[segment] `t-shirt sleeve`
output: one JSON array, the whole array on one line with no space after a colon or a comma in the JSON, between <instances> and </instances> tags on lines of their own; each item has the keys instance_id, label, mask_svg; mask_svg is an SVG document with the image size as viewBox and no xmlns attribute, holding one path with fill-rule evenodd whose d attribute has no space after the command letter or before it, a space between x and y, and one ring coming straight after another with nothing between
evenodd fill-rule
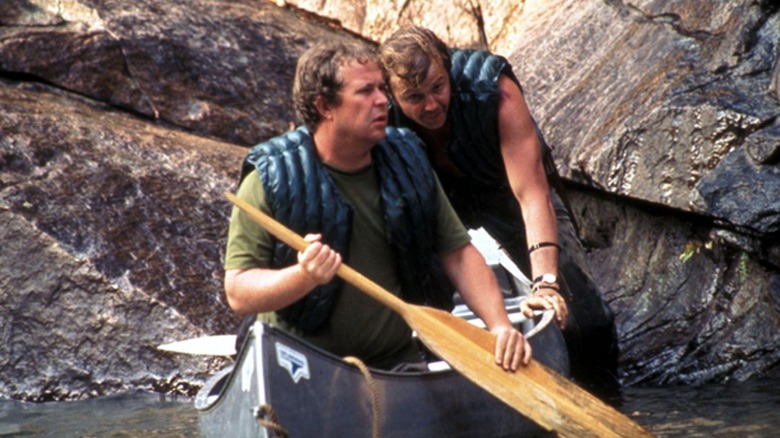
<instances>
[{"instance_id":1,"label":"t-shirt sleeve","mask_svg":"<svg viewBox=\"0 0 780 438\"><path fill-rule=\"evenodd\" d=\"M437 177L436 179L438 204L435 250L437 253L450 251L458 248L470 242L470 236L448 200L444 191Z\"/></svg>"},{"instance_id":2,"label":"t-shirt sleeve","mask_svg":"<svg viewBox=\"0 0 780 438\"><path fill-rule=\"evenodd\" d=\"M272 235L254 221L237 207L233 206L230 219L224 267L226 270L237 269L266 268L270 266L275 241ZM238 198L268 214L271 215L270 209L267 204L262 184L256 171L252 171L243 180L236 194Z\"/></svg>"}]
</instances>

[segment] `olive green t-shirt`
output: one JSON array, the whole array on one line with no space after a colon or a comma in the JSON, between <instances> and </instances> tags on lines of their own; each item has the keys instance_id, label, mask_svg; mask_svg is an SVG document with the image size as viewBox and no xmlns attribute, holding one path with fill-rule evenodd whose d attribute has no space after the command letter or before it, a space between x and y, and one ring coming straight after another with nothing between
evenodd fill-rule
<instances>
[{"instance_id":1,"label":"olive green t-shirt","mask_svg":"<svg viewBox=\"0 0 780 438\"><path fill-rule=\"evenodd\" d=\"M359 357L369 365L382 368L400 362L420 360L411 340L411 331L400 316L345 281L343 286L338 289L332 315L326 327L315 335L306 337L311 343L341 356L352 355ZM353 223L348 256L343 262L392 293L399 295L401 287L394 250L386 239L384 214L376 171L371 167L356 173L345 173L327 168L342 198L354 208ZM247 269L270 266L275 238L234 207L231 217L225 263L225 269ZM467 244L471 239L448 201L437 180L438 199L437 222L434 250L438 253L453 250ZM271 215L260 179L254 170L243 181L236 196ZM263 314L261 318L291 331L291 327L275 319L275 314Z\"/></svg>"}]
</instances>

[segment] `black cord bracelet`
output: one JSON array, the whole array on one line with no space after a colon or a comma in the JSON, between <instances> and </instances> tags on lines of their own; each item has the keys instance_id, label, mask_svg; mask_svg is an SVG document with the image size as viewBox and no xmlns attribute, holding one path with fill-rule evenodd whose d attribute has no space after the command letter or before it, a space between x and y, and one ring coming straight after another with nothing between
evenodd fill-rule
<instances>
[{"instance_id":1,"label":"black cord bracelet","mask_svg":"<svg viewBox=\"0 0 780 438\"><path fill-rule=\"evenodd\" d=\"M560 245L556 243L552 242L539 242L529 247L528 252L529 254L541 248L554 246L555 247L560 251L561 249Z\"/></svg>"},{"instance_id":2,"label":"black cord bracelet","mask_svg":"<svg viewBox=\"0 0 780 438\"><path fill-rule=\"evenodd\" d=\"M535 284L533 287L533 293L537 292L541 289L550 289L554 290L558 293L560 293L560 289L557 287L551 285Z\"/></svg>"}]
</instances>

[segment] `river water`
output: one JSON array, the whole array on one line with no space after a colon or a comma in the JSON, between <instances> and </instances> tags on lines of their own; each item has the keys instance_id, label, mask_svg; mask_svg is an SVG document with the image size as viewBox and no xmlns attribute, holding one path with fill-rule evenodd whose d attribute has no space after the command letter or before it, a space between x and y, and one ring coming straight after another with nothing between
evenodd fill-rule
<instances>
[{"instance_id":1,"label":"river water","mask_svg":"<svg viewBox=\"0 0 780 438\"><path fill-rule=\"evenodd\" d=\"M744 383L688 387L624 388L621 405L617 408L660 437L736 437L743 438L780 436L780 375L771 378L755 379ZM197 414L190 399L162 397L158 394L140 393L129 393L124 395L82 401L33 404L0 399L0 437L40 437L63 438L122 437L164 438L198 437Z\"/></svg>"}]
</instances>

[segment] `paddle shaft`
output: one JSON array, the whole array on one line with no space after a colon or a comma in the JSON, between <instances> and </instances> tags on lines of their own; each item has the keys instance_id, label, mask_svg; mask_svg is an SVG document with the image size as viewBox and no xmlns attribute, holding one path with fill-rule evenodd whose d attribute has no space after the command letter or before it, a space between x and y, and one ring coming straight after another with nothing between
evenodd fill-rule
<instances>
[{"instance_id":1,"label":"paddle shaft","mask_svg":"<svg viewBox=\"0 0 780 438\"><path fill-rule=\"evenodd\" d=\"M546 429L557 431L561 436L574 437L653 437L646 430L566 379L534 360L514 373L506 372L494 363L493 354L496 336L442 310L408 304L361 274L342 263L336 273L359 289L401 315L433 353L438 355L467 378ZM282 241L298 251L303 251L309 244L300 236L264 213L230 193L226 193L227 198L256 222Z\"/></svg>"}]
</instances>

